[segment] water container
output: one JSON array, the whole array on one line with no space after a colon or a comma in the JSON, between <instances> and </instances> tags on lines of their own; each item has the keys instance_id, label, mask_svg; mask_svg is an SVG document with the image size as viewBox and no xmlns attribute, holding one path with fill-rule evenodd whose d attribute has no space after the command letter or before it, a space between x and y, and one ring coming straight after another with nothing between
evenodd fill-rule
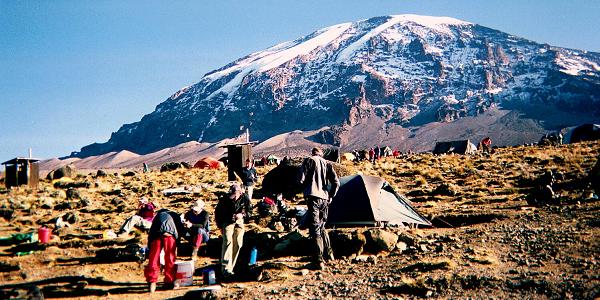
<instances>
[{"instance_id":1,"label":"water container","mask_svg":"<svg viewBox=\"0 0 600 300\"><path fill-rule=\"evenodd\" d=\"M257 261L257 248L255 247L253 247L250 252L250 256L249 265L255 265Z\"/></svg>"},{"instance_id":2,"label":"water container","mask_svg":"<svg viewBox=\"0 0 600 300\"><path fill-rule=\"evenodd\" d=\"M44 243L44 244L49 242L51 235L51 230L45 227L42 227L38 229L38 240L40 243Z\"/></svg>"},{"instance_id":3,"label":"water container","mask_svg":"<svg viewBox=\"0 0 600 300\"><path fill-rule=\"evenodd\" d=\"M175 262L176 272L176 283L177 283L181 286L189 286L193 284L194 262L192 261L177 261Z\"/></svg>"},{"instance_id":4,"label":"water container","mask_svg":"<svg viewBox=\"0 0 600 300\"><path fill-rule=\"evenodd\" d=\"M208 268L203 271L203 276L204 284L207 285L212 285L216 284L216 276L214 270L210 268Z\"/></svg>"}]
</instances>

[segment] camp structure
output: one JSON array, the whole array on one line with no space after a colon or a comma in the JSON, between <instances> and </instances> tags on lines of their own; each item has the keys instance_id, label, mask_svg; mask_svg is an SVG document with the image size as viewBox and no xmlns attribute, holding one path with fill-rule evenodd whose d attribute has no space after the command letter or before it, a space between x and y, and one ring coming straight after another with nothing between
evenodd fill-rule
<instances>
[{"instance_id":1,"label":"camp structure","mask_svg":"<svg viewBox=\"0 0 600 300\"><path fill-rule=\"evenodd\" d=\"M431 226L431 223L417 212L409 203L408 199L394 191L392 187L383 179L378 177L363 175L353 175L340 178L340 187L330 206L329 210L328 225L337 227L350 226L373 226L390 225L416 227L419 225L426 226Z\"/></svg>"},{"instance_id":2,"label":"camp structure","mask_svg":"<svg viewBox=\"0 0 600 300\"><path fill-rule=\"evenodd\" d=\"M227 144L219 147L227 149L227 159L228 177L228 181L233 181L237 180L236 173L241 179L242 175L242 170L245 166L246 160L252 160L252 148L256 141L251 142L247 140L247 142Z\"/></svg>"},{"instance_id":3,"label":"camp structure","mask_svg":"<svg viewBox=\"0 0 600 300\"><path fill-rule=\"evenodd\" d=\"M5 184L6 188L9 188L22 185L27 185L32 188L37 188L39 181L39 167L38 163L39 159L18 157L2 163L2 165L5 165Z\"/></svg>"},{"instance_id":4,"label":"camp structure","mask_svg":"<svg viewBox=\"0 0 600 300\"><path fill-rule=\"evenodd\" d=\"M468 140L459 140L457 141L437 142L434 148L433 153L434 154L454 153L459 154L472 154L477 152L477 148L475 144L474 144Z\"/></svg>"},{"instance_id":5,"label":"camp structure","mask_svg":"<svg viewBox=\"0 0 600 300\"><path fill-rule=\"evenodd\" d=\"M202 158L193 165L193 168L208 169L219 169L223 167L224 167L224 163L212 157L208 156L203 158Z\"/></svg>"},{"instance_id":6,"label":"camp structure","mask_svg":"<svg viewBox=\"0 0 600 300\"><path fill-rule=\"evenodd\" d=\"M583 124L573 129L570 139L569 143L575 143L587 141L592 141L600 139L600 124Z\"/></svg>"},{"instance_id":7,"label":"camp structure","mask_svg":"<svg viewBox=\"0 0 600 300\"><path fill-rule=\"evenodd\" d=\"M386 146L382 148L383 149L379 151L383 152L379 154L381 154L385 157L391 156L393 155L393 151L392 150L389 146Z\"/></svg>"},{"instance_id":8,"label":"camp structure","mask_svg":"<svg viewBox=\"0 0 600 300\"><path fill-rule=\"evenodd\" d=\"M279 165L281 158L278 157L272 154L266 157L267 163L269 165Z\"/></svg>"}]
</instances>

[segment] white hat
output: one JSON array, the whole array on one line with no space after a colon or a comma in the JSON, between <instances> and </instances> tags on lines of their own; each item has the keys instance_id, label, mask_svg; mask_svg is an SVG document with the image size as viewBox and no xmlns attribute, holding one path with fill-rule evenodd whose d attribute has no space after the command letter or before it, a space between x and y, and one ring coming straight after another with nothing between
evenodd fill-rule
<instances>
[{"instance_id":1,"label":"white hat","mask_svg":"<svg viewBox=\"0 0 600 300\"><path fill-rule=\"evenodd\" d=\"M196 212L201 212L205 205L205 202L202 200L197 200L194 205L190 208Z\"/></svg>"},{"instance_id":2,"label":"white hat","mask_svg":"<svg viewBox=\"0 0 600 300\"><path fill-rule=\"evenodd\" d=\"M141 197L139 200L139 202L143 204L147 204L149 201L147 197Z\"/></svg>"}]
</instances>

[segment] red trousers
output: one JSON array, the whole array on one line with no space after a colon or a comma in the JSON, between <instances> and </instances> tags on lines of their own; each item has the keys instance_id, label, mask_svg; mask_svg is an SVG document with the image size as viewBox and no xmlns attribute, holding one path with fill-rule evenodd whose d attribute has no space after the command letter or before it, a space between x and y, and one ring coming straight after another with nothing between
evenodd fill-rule
<instances>
[{"instance_id":1,"label":"red trousers","mask_svg":"<svg viewBox=\"0 0 600 300\"><path fill-rule=\"evenodd\" d=\"M176 258L176 242L174 237L170 235L164 235L159 238L152 241L149 246L149 253L148 264L145 269L144 274L148 283L157 282L160 271L160 255L161 249L164 249L164 258L165 262L164 271L164 283L173 283L176 278L175 260Z\"/></svg>"},{"instance_id":2,"label":"red trousers","mask_svg":"<svg viewBox=\"0 0 600 300\"><path fill-rule=\"evenodd\" d=\"M193 247L198 248L201 246L203 239L201 234L197 234L192 236L192 241Z\"/></svg>"}]
</instances>

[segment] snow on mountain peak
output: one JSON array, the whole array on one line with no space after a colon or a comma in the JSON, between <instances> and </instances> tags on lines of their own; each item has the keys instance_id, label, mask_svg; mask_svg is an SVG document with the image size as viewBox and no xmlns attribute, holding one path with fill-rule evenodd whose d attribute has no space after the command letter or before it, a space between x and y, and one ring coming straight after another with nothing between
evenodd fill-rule
<instances>
[{"instance_id":1,"label":"snow on mountain peak","mask_svg":"<svg viewBox=\"0 0 600 300\"><path fill-rule=\"evenodd\" d=\"M213 92L209 98L223 93L230 96L239 87L246 76L256 72L265 72L280 66L299 56L308 54L316 49L323 47L339 39L343 40L351 37L351 35L343 35L352 28L359 25L360 21L352 23L343 23L324 28L302 38L293 41L281 43L265 50L251 54L239 60L229 67L205 76L206 80L212 81L237 72L235 76L219 89ZM442 34L452 35L448 25L471 25L471 23L448 17L436 17L405 14L407 15L393 15L385 17L387 21L366 33L346 47L337 55L336 64L347 60L371 38L382 33L395 25L413 23ZM373 18L365 21L377 19Z\"/></svg>"},{"instance_id":2,"label":"snow on mountain peak","mask_svg":"<svg viewBox=\"0 0 600 300\"><path fill-rule=\"evenodd\" d=\"M591 73L600 71L600 66L597 64L587 59L576 56L566 56L562 54L558 53L558 54L555 60L556 64L561 67L560 71L567 74L576 76L582 73Z\"/></svg>"},{"instance_id":3,"label":"snow on mountain peak","mask_svg":"<svg viewBox=\"0 0 600 300\"><path fill-rule=\"evenodd\" d=\"M413 22L436 30L443 31L447 30L447 25L463 26L464 25L473 25L472 23L449 17L442 17L428 16L409 14L402 15L391 15L390 17L394 20L398 22Z\"/></svg>"},{"instance_id":4,"label":"snow on mountain peak","mask_svg":"<svg viewBox=\"0 0 600 300\"><path fill-rule=\"evenodd\" d=\"M350 27L352 23L344 23L322 29L314 33L312 38L305 40L301 39L296 42L288 42L282 43L263 51L254 53L241 60L233 66L229 68L209 75L213 80L234 72L239 71L237 75L225 85L218 90L214 92L211 96L221 93L229 94L239 87L244 77L254 72L264 72L280 66L285 63L296 57L307 54L320 47L327 45L337 38Z\"/></svg>"},{"instance_id":5,"label":"snow on mountain peak","mask_svg":"<svg viewBox=\"0 0 600 300\"><path fill-rule=\"evenodd\" d=\"M452 35L451 31L448 27L448 25L460 26L465 25L472 25L472 23L465 22L460 20L448 17L437 17L406 14L404 15L389 15L387 21L373 29L351 44L345 47L339 54L336 60L338 63L346 61L350 59L356 51L364 47L367 41L368 41L372 38L385 32L396 25L401 24L414 23L442 34ZM401 34L397 31L387 32L387 36L397 40L402 40Z\"/></svg>"}]
</instances>

